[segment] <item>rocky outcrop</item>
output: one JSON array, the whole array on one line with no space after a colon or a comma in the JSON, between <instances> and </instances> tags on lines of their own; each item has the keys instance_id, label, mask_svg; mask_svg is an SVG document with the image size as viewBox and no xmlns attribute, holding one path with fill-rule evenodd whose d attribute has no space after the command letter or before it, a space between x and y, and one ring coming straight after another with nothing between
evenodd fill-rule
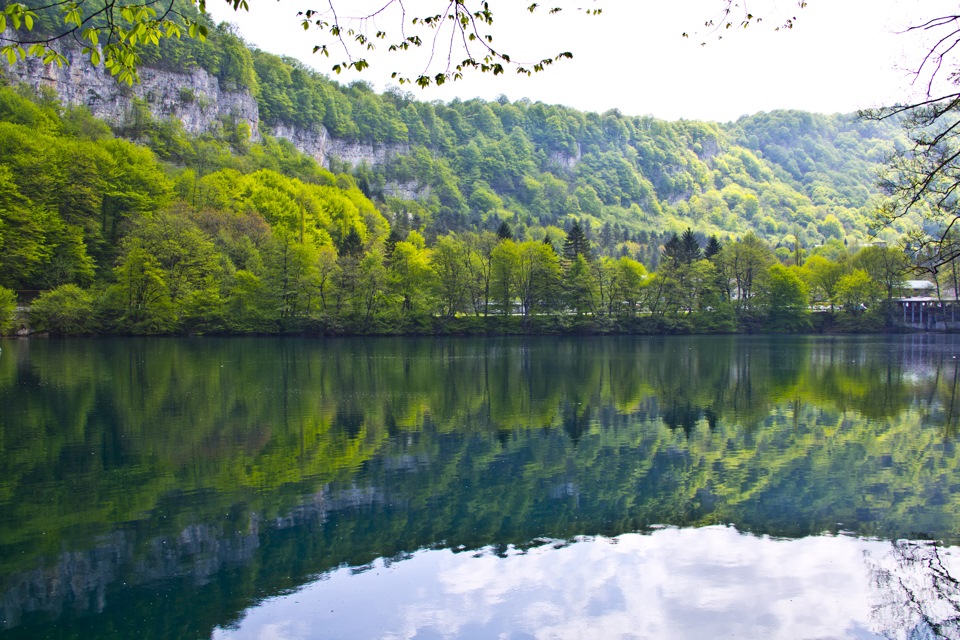
<instances>
[{"instance_id":1,"label":"rocky outcrop","mask_svg":"<svg viewBox=\"0 0 960 640\"><path fill-rule=\"evenodd\" d=\"M225 118L232 122L248 124L253 142L261 140L261 125L257 101L248 91L224 91L216 77L199 68L176 72L144 67L140 71L140 82L132 86L120 84L102 67L92 67L78 49L68 49L64 52L70 63L61 67L54 64L44 64L38 58L28 58L6 67L5 73L12 81L25 83L37 89L44 88L54 89L64 104L88 107L94 115L115 126L129 125L135 118L134 99L142 100L154 118L160 119L173 118L182 122L187 133L196 135L216 131ZM332 138L322 123L308 129L281 123L263 130L276 137L288 140L300 151L316 159L321 165L330 167L333 159L355 166L365 163L371 166L380 166L392 158L409 152L408 144L372 144ZM401 188L396 193L417 197L419 189Z\"/></svg>"},{"instance_id":2,"label":"rocky outcrop","mask_svg":"<svg viewBox=\"0 0 960 640\"><path fill-rule=\"evenodd\" d=\"M395 182L389 182L384 185L383 190L383 195L387 197L391 197L408 200L419 200L428 198L431 192L429 185L422 185L418 182L412 181L403 183Z\"/></svg>"},{"instance_id":3,"label":"rocky outcrop","mask_svg":"<svg viewBox=\"0 0 960 640\"><path fill-rule=\"evenodd\" d=\"M28 58L6 68L6 73L13 81L26 83L36 88L47 87L55 90L64 104L88 107L95 116L115 125L125 125L134 117L133 98L143 100L155 118L172 117L182 122L187 132L197 135L215 130L224 117L249 125L253 141L259 141L259 110L256 101L249 92L241 91L232 92L222 90L217 78L198 68L182 72L175 72L146 68L140 70L141 82L132 86L120 84L102 67L94 67L85 60L79 50L67 50L65 54L70 63L59 67L53 63L44 65L38 58Z\"/></svg>"},{"instance_id":4,"label":"rocky outcrop","mask_svg":"<svg viewBox=\"0 0 960 640\"><path fill-rule=\"evenodd\" d=\"M549 157L550 161L568 171L572 171L582 158L582 153L579 143L576 143L576 149L574 155L569 155L565 152L561 151L555 151L551 152Z\"/></svg>"},{"instance_id":5,"label":"rocky outcrop","mask_svg":"<svg viewBox=\"0 0 960 640\"><path fill-rule=\"evenodd\" d=\"M337 139L330 136L326 128L318 123L314 129L305 129L280 123L271 127L269 131L273 136L289 140L300 151L315 158L320 164L329 167L331 159L336 159L354 166L365 164L372 166L380 166L392 158L409 152L409 144L376 144Z\"/></svg>"}]
</instances>

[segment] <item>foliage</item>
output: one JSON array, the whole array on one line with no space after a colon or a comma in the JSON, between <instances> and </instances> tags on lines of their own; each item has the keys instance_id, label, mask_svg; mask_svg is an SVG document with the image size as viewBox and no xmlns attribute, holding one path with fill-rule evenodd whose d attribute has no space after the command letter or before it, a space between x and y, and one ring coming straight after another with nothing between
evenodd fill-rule
<instances>
[{"instance_id":1,"label":"foliage","mask_svg":"<svg viewBox=\"0 0 960 640\"><path fill-rule=\"evenodd\" d=\"M875 214L877 225L899 225L908 228L910 251L925 255L923 259L936 268L954 261L959 257L956 243L951 236L957 221L957 189L960 184L960 140L957 133L958 111L960 107L960 93L956 91L957 68L958 16L954 11L943 15L921 18L907 30L929 34L926 46L913 70L914 83L925 89L925 94L914 103L900 103L861 112L861 116L874 122L895 122L902 126L905 141L888 154L881 180L881 186L887 198Z\"/></svg>"},{"instance_id":2,"label":"foliage","mask_svg":"<svg viewBox=\"0 0 960 640\"><path fill-rule=\"evenodd\" d=\"M173 2L161 13L152 4L118 3L79 0L56 2L37 8L14 2L4 2L0 14L0 33L11 27L12 37L5 37L0 52L10 62L29 56L41 58L45 64L64 65L68 61L57 41L72 38L81 43L83 55L94 67L102 63L119 82L131 84L137 80L143 49L150 45L157 46L164 39L179 38L185 33L194 38L206 38L208 21L201 20L192 2ZM204 0L199 0L201 13L204 8Z\"/></svg>"},{"instance_id":3,"label":"foliage","mask_svg":"<svg viewBox=\"0 0 960 640\"><path fill-rule=\"evenodd\" d=\"M15 292L0 286L0 335L8 334L14 325L17 304L17 297Z\"/></svg>"},{"instance_id":4,"label":"foliage","mask_svg":"<svg viewBox=\"0 0 960 640\"><path fill-rule=\"evenodd\" d=\"M809 290L799 274L797 267L786 267L780 264L775 264L770 267L763 295L763 303L766 315L766 328L775 331L795 331L809 328L808 307Z\"/></svg>"},{"instance_id":5,"label":"foliage","mask_svg":"<svg viewBox=\"0 0 960 640\"><path fill-rule=\"evenodd\" d=\"M834 305L836 282L853 267L862 268L893 297L908 268L902 250L878 246L855 250L861 212L838 175L807 184L812 172L836 171L871 142L883 146L884 127L849 137L847 120L778 113L739 122L734 128L695 122L668 123L609 112L601 116L524 101L418 103L396 90L378 96L363 84L344 87L270 54L251 52L261 104L274 123L304 127L315 117L347 138L381 145L418 141L378 166L332 166L352 173L332 173L281 140L239 144L230 130L193 139L169 121L157 123L146 109L136 130L117 130L143 140L150 148L116 138L93 124L84 110L59 110L51 100L0 86L0 215L0 286L48 291L74 284L93 300L92 331L130 333L427 333L435 331L494 332L650 332L801 330L807 327L807 304ZM800 143L807 155L779 161L805 167L795 174L770 159ZM417 201L385 195L390 184L419 184ZM801 270L803 245L830 237ZM831 143L845 150L829 155Z\"/></svg>"},{"instance_id":6,"label":"foliage","mask_svg":"<svg viewBox=\"0 0 960 640\"><path fill-rule=\"evenodd\" d=\"M94 298L90 293L81 289L76 284L65 284L52 290L44 292L30 304L30 325L32 330L61 335L91 334L99 326L94 311Z\"/></svg>"},{"instance_id":7,"label":"foliage","mask_svg":"<svg viewBox=\"0 0 960 640\"><path fill-rule=\"evenodd\" d=\"M576 261L578 257L582 257L586 263L593 259L590 242L579 220L574 220L566 236L563 247L563 257L569 263Z\"/></svg>"}]
</instances>

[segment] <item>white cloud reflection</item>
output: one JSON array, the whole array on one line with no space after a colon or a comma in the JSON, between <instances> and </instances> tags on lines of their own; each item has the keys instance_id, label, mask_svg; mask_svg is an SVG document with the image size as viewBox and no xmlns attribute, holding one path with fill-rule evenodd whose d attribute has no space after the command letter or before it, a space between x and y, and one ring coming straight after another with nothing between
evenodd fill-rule
<instances>
[{"instance_id":1,"label":"white cloud reflection","mask_svg":"<svg viewBox=\"0 0 960 640\"><path fill-rule=\"evenodd\" d=\"M490 553L455 553L445 550L421 551L408 560L386 566L381 560L363 574L341 569L293 594L269 599L249 611L236 629L217 629L215 639L381 638L392 639L474 638L544 639L617 638L697 639L708 637L791 639L906 637L916 623L885 589L895 582L877 579L877 569L914 573L917 584L924 582L917 569L892 557L892 543L844 537L814 537L795 540L780 540L744 534L726 526L695 529L663 529L648 535L626 534L614 539L588 538L569 545L546 545L502 558ZM949 608L950 602L944 598L938 606Z\"/></svg>"}]
</instances>

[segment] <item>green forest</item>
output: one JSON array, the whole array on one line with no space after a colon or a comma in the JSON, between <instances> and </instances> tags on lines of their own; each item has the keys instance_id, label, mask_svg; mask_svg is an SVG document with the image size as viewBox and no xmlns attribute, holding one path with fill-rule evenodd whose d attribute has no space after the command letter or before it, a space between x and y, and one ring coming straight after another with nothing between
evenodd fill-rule
<instances>
[{"instance_id":1,"label":"green forest","mask_svg":"<svg viewBox=\"0 0 960 640\"><path fill-rule=\"evenodd\" d=\"M394 87L379 95L364 83L339 84L297 62L248 47L229 25L216 25L194 13L209 29L207 40L166 39L144 52L142 64L168 70L202 68L216 77L224 90L249 91L259 104L262 141L252 142L249 124L225 116L211 133L191 137L176 119L155 119L148 100L131 99L126 120L109 126L82 107L63 106L55 94L6 83L0 87L0 334L26 330L63 334L372 333L630 331L651 332L797 330L811 329L811 307L821 311L816 324L845 329L879 329L891 323L885 301L894 296L911 265L895 241L919 219L906 217L895 227L871 227L879 197L875 172L900 141L896 124L790 111L763 113L724 124L628 116L614 110L599 114L523 100L423 102ZM279 125L326 131L335 138L390 149L386 163L351 166L334 159L326 169L269 131ZM957 268L950 264L935 274L945 289L956 290ZM181 101L204 100L184 89Z\"/></svg>"}]
</instances>

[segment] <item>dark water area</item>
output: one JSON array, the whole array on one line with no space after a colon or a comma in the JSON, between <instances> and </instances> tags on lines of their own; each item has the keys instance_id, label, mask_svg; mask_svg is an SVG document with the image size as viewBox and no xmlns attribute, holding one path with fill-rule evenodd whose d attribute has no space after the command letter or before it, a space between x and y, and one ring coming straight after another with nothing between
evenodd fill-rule
<instances>
[{"instance_id":1,"label":"dark water area","mask_svg":"<svg viewBox=\"0 0 960 640\"><path fill-rule=\"evenodd\" d=\"M960 638L960 397L960 338L948 335L830 337L766 336L687 337L298 339L294 338L0 340L0 638L703 638Z\"/></svg>"}]
</instances>

